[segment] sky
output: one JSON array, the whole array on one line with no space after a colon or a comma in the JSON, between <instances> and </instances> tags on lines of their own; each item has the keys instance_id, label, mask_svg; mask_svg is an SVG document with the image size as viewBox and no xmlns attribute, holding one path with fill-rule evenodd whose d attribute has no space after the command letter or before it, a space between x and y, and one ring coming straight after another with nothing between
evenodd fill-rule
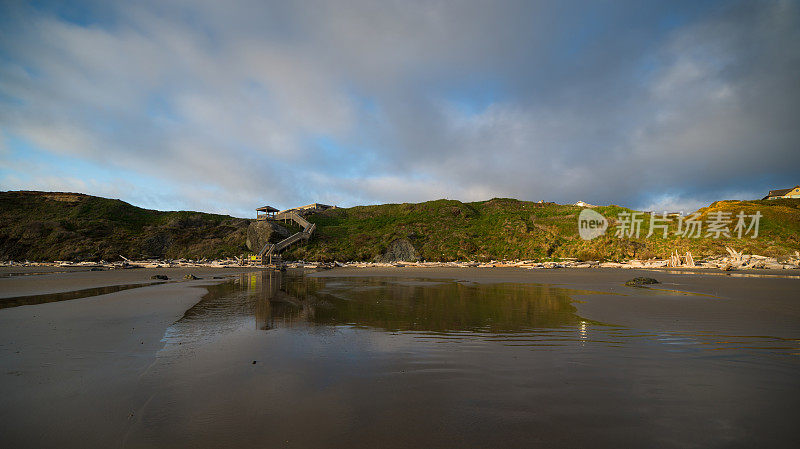
<instances>
[{"instance_id":1,"label":"sky","mask_svg":"<svg viewBox=\"0 0 800 449\"><path fill-rule=\"evenodd\" d=\"M63 2L0 0L0 190L70 191L121 199L141 207L165 210L196 210L252 217L255 208L267 204L282 208L317 202L345 206L450 199L477 201L501 197L569 203L617 204L645 210L692 211L715 200L761 198L769 190L800 185L800 1L524 1L308 0L299 2L240 0L69 1Z\"/></svg>"}]
</instances>

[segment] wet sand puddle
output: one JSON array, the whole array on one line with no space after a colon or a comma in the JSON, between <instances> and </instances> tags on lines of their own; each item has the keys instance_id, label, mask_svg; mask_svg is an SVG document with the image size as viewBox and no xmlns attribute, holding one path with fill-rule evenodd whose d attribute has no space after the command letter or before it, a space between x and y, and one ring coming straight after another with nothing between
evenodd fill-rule
<instances>
[{"instance_id":1,"label":"wet sand puddle","mask_svg":"<svg viewBox=\"0 0 800 449\"><path fill-rule=\"evenodd\" d=\"M126 447L454 447L542 447L590 445L594 447L708 446L721 441L778 446L794 436L794 421L786 411L798 407L798 341L761 336L729 336L714 331L687 333L631 329L579 317L570 296L596 293L544 285L507 283L487 284L419 279L308 277L261 271L208 287L208 293L165 332L165 345L140 383L141 399L125 443ZM767 439L753 429L770 428Z\"/></svg>"},{"instance_id":2,"label":"wet sand puddle","mask_svg":"<svg viewBox=\"0 0 800 449\"><path fill-rule=\"evenodd\" d=\"M0 278L6 278L24 276L37 276L42 275L61 274L73 272L90 271L89 269L85 270L68 270L52 271L30 272L14 272L4 273L0 274Z\"/></svg>"},{"instance_id":3,"label":"wet sand puddle","mask_svg":"<svg viewBox=\"0 0 800 449\"><path fill-rule=\"evenodd\" d=\"M0 309L25 305L33 305L54 302L65 301L108 294L130 289L162 284L166 282L153 282L134 284L113 285L62 292L34 295L0 298Z\"/></svg>"}]
</instances>

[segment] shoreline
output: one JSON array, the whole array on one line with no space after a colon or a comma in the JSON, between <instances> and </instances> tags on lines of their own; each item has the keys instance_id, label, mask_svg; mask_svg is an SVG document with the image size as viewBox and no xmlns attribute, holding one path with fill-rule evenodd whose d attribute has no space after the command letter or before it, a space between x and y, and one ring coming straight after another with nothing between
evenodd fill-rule
<instances>
[{"instance_id":1,"label":"shoreline","mask_svg":"<svg viewBox=\"0 0 800 449\"><path fill-rule=\"evenodd\" d=\"M186 275L194 275L204 280L210 280L217 276L249 271L253 271L253 267L228 267L224 268L204 267L169 267L153 269L121 269L94 271L87 267L27 266L29 267L0 267L0 299L18 296L47 294L88 288L109 286L125 284L144 284L153 282L152 276L158 274L167 275L169 283L182 282L189 282L183 279Z\"/></svg>"},{"instance_id":2,"label":"shoreline","mask_svg":"<svg viewBox=\"0 0 800 449\"><path fill-rule=\"evenodd\" d=\"M800 251L778 258L740 252L726 246L727 255L709 256L696 260L689 251L682 255L675 251L666 259L629 259L622 261L580 260L573 258L557 258L553 260L524 259L483 261L463 260L441 262L421 261L404 261L400 260L385 262L349 261L345 262L308 262L301 260L287 261L282 265L288 268L323 269L355 267L360 268L410 267L415 268L514 268L537 269L583 268L660 269L672 270L677 269L734 271L749 270L798 270L800 274ZM264 265L251 263L248 259L232 258L210 260L174 259L151 259L134 261L121 256L123 260L111 262L103 261L96 262L86 261L82 262L68 261L32 262L0 261L0 270L12 267L45 267L49 268L106 270L141 268L271 268Z\"/></svg>"}]
</instances>

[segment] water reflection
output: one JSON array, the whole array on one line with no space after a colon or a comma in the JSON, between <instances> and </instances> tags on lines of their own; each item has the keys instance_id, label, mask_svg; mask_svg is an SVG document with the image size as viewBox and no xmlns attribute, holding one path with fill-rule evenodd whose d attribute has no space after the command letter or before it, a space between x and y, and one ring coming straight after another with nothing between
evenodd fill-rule
<instances>
[{"instance_id":1,"label":"water reflection","mask_svg":"<svg viewBox=\"0 0 800 449\"><path fill-rule=\"evenodd\" d=\"M712 332L653 332L646 329L633 329L588 320L577 315L571 296L580 294L599 293L544 285L512 283L481 284L446 280L436 281L421 279L378 277L312 277L268 271L240 275L228 282L208 287L208 293L166 332L165 339L170 345L207 341L221 335L241 330L268 331L283 328L304 328L341 327L371 329L383 332L413 334L419 338L439 340L479 339L499 342L507 346L561 346L574 343L581 347L591 343L617 347L640 341L656 342L672 351L691 352L711 349L754 350L797 355L797 340L763 336L741 336L723 335Z\"/></svg>"},{"instance_id":2,"label":"water reflection","mask_svg":"<svg viewBox=\"0 0 800 449\"><path fill-rule=\"evenodd\" d=\"M447 281L434 282L417 279L369 278L318 278L264 271L259 273L243 274L233 281L210 287L209 292L198 304L188 310L180 322L218 324L223 315L230 324L251 316L255 317L256 327L262 330L301 325L345 325L374 328L395 332L402 331L441 333L463 331L497 334L520 332L544 328L581 327L585 339L587 321L576 316L567 289L531 284L476 284Z\"/></svg>"}]
</instances>

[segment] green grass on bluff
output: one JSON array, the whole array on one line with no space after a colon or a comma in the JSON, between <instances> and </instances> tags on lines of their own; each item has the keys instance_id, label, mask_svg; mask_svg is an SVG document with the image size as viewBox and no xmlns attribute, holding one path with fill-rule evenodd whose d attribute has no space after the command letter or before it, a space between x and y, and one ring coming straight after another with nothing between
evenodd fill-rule
<instances>
[{"instance_id":1,"label":"green grass on bluff","mask_svg":"<svg viewBox=\"0 0 800 449\"><path fill-rule=\"evenodd\" d=\"M675 235L677 221L673 220L668 238L646 237L651 217L644 213L640 238L616 238L614 231L618 214L632 210L612 205L594 209L609 219L611 226L607 234L590 241L579 239L577 222L581 207L496 198L488 201L465 203L453 200L439 200L413 204L391 204L332 209L309 217L309 221L317 224L317 229L309 244L291 247L284 255L285 259L330 261L373 260L387 252L395 241L405 239L413 245L419 259L427 261L578 258L584 260L621 260L636 258L668 257L673 250L692 252L696 259L724 253L726 246L748 253L782 257L800 250L800 200L738 201L720 201L698 211L704 224L714 212L729 212L732 218L742 210L748 215L760 211L762 215L758 238L709 238L704 227L701 238L683 238ZM142 209L121 201L69 193L27 192L0 192L0 260L118 260L120 255L130 258L166 257L171 258L213 258L238 255L248 252L245 245L247 227L252 220L195 212L165 212Z\"/></svg>"},{"instance_id":2,"label":"green grass on bluff","mask_svg":"<svg viewBox=\"0 0 800 449\"><path fill-rule=\"evenodd\" d=\"M312 216L309 220L317 224L317 233L308 245L295 247L286 254L287 258L309 260L372 260L384 253L392 242L398 239L408 239L417 251L420 259L429 261L576 258L586 260L623 260L633 258L668 257L673 250L690 251L697 257L726 253L725 245L750 253L774 256L786 256L800 249L800 200L742 201L721 201L699 211L701 220L707 221L712 211L730 212L735 224L735 216L740 210L750 215L760 210L762 214L758 238L709 238L704 227L701 238L676 238L677 220L673 220L668 237L645 238L650 227L650 215L644 213L640 238L617 238L614 234L617 215L632 210L612 205L594 209L611 221L608 234L589 241L579 239L577 224L581 207L551 203L538 203L501 198L486 201L465 203L453 200L438 200L415 204L392 204L333 209Z\"/></svg>"},{"instance_id":3,"label":"green grass on bluff","mask_svg":"<svg viewBox=\"0 0 800 449\"><path fill-rule=\"evenodd\" d=\"M128 258L168 257L173 258L212 258L244 253L245 232L250 221L229 216L194 212L164 212L138 208L122 201L72 193L26 192L0 192L0 260L24 260L41 261L64 260L119 260L121 255Z\"/></svg>"}]
</instances>

